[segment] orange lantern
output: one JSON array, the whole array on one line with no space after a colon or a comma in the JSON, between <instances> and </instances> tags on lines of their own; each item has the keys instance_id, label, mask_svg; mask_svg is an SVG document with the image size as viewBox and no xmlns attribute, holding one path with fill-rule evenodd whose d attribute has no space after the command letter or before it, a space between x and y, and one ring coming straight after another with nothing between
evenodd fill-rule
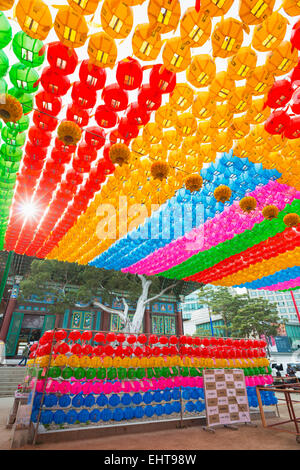
<instances>
[{"instance_id":1,"label":"orange lantern","mask_svg":"<svg viewBox=\"0 0 300 470\"><path fill-rule=\"evenodd\" d=\"M211 17L224 16L231 7L233 3L233 0L224 0L220 1L212 0L201 0L201 11L205 12L206 13Z\"/></svg>"},{"instance_id":2,"label":"orange lantern","mask_svg":"<svg viewBox=\"0 0 300 470\"><path fill-rule=\"evenodd\" d=\"M76 48L80 47L84 45L87 39L88 31L88 27L85 18L70 7L60 7L58 12L55 18L54 24L54 28L57 35L61 43L68 47L72 48Z\"/></svg>"},{"instance_id":3,"label":"orange lantern","mask_svg":"<svg viewBox=\"0 0 300 470\"><path fill-rule=\"evenodd\" d=\"M101 13L101 24L103 29L111 38L118 39L122 39L127 37L130 33L132 29L133 23L133 18L132 9L124 3L120 2L116 3L115 0L105 0L102 6Z\"/></svg>"},{"instance_id":4,"label":"orange lantern","mask_svg":"<svg viewBox=\"0 0 300 470\"><path fill-rule=\"evenodd\" d=\"M16 6L15 15L19 25L24 32L29 36L34 39L45 40L49 32L52 27L52 18L49 7L41 0L19 0Z\"/></svg>"},{"instance_id":5,"label":"orange lantern","mask_svg":"<svg viewBox=\"0 0 300 470\"><path fill-rule=\"evenodd\" d=\"M180 147L182 140L182 136L174 130L168 130L163 133L163 137L162 138L161 143L164 148L168 150L175 150L176 148L180 148Z\"/></svg>"},{"instance_id":6,"label":"orange lantern","mask_svg":"<svg viewBox=\"0 0 300 470\"><path fill-rule=\"evenodd\" d=\"M248 110L251 104L252 100L252 96L249 92L245 87L237 87L232 94L229 99L228 102L229 109L235 114L243 113Z\"/></svg>"},{"instance_id":7,"label":"orange lantern","mask_svg":"<svg viewBox=\"0 0 300 470\"><path fill-rule=\"evenodd\" d=\"M212 35L211 40L213 51L213 56L216 57L226 58L231 56L238 52L243 42L243 30L244 28L243 23L233 18L226 18L228 19L223 19L218 23L216 25Z\"/></svg>"},{"instance_id":8,"label":"orange lantern","mask_svg":"<svg viewBox=\"0 0 300 470\"><path fill-rule=\"evenodd\" d=\"M283 10L290 16L299 16L300 14L300 8L299 1L297 0L284 0L282 6Z\"/></svg>"},{"instance_id":9,"label":"orange lantern","mask_svg":"<svg viewBox=\"0 0 300 470\"><path fill-rule=\"evenodd\" d=\"M177 83L173 91L170 95L169 103L175 110L180 111L184 111L186 110L192 105L193 101L194 94L193 89L186 84L182 83Z\"/></svg>"},{"instance_id":10,"label":"orange lantern","mask_svg":"<svg viewBox=\"0 0 300 470\"><path fill-rule=\"evenodd\" d=\"M95 34L90 37L88 45L88 53L90 60L92 64L101 68L105 68L108 67L113 68L115 64L117 57L117 48L114 40L108 34L104 32L100 32Z\"/></svg>"},{"instance_id":11,"label":"orange lantern","mask_svg":"<svg viewBox=\"0 0 300 470\"><path fill-rule=\"evenodd\" d=\"M244 117L237 117L239 118L234 118L229 128L228 127L228 131L232 136L234 140L238 139L242 139L244 137L249 134L250 129L250 125L244 119Z\"/></svg>"},{"instance_id":12,"label":"orange lantern","mask_svg":"<svg viewBox=\"0 0 300 470\"><path fill-rule=\"evenodd\" d=\"M0 0L0 11L4 11L9 10L13 7L14 1L15 0Z\"/></svg>"},{"instance_id":13,"label":"orange lantern","mask_svg":"<svg viewBox=\"0 0 300 470\"><path fill-rule=\"evenodd\" d=\"M155 122L161 127L165 128L174 127L177 117L176 111L173 108L173 107L168 104L165 105L160 107L155 113Z\"/></svg>"},{"instance_id":14,"label":"orange lantern","mask_svg":"<svg viewBox=\"0 0 300 470\"><path fill-rule=\"evenodd\" d=\"M183 43L180 37L175 37L167 40L163 49L162 56L163 62L165 66L170 72L177 73L186 70L189 65L191 61L191 53L190 48Z\"/></svg>"},{"instance_id":15,"label":"orange lantern","mask_svg":"<svg viewBox=\"0 0 300 470\"><path fill-rule=\"evenodd\" d=\"M187 71L187 79L191 84L197 88L206 87L210 85L216 74L216 64L210 56L206 54L201 54L203 55L198 55L193 57L190 65Z\"/></svg>"},{"instance_id":16,"label":"orange lantern","mask_svg":"<svg viewBox=\"0 0 300 470\"><path fill-rule=\"evenodd\" d=\"M239 15L241 19L245 24L250 25L256 25L261 23L270 16L274 8L275 0L240 0Z\"/></svg>"},{"instance_id":17,"label":"orange lantern","mask_svg":"<svg viewBox=\"0 0 300 470\"><path fill-rule=\"evenodd\" d=\"M155 122L153 123L148 123L144 126L142 136L145 141L150 144L153 144L158 143L161 141L163 134L162 128Z\"/></svg>"},{"instance_id":18,"label":"orange lantern","mask_svg":"<svg viewBox=\"0 0 300 470\"><path fill-rule=\"evenodd\" d=\"M231 134L227 131L228 132L219 132L221 133L215 135L212 139L212 149L216 151L217 152L229 152L232 147L233 139Z\"/></svg>"},{"instance_id":19,"label":"orange lantern","mask_svg":"<svg viewBox=\"0 0 300 470\"><path fill-rule=\"evenodd\" d=\"M294 50L290 41L283 41L280 45L269 54L266 61L266 67L276 76L284 75L289 72L297 65L298 61L298 50L295 48Z\"/></svg>"},{"instance_id":20,"label":"orange lantern","mask_svg":"<svg viewBox=\"0 0 300 470\"><path fill-rule=\"evenodd\" d=\"M183 139L183 142L181 148L182 152L184 155L195 156L199 153L200 149L200 144L201 144L197 135L195 136L189 136Z\"/></svg>"},{"instance_id":21,"label":"orange lantern","mask_svg":"<svg viewBox=\"0 0 300 470\"><path fill-rule=\"evenodd\" d=\"M201 120L211 117L215 110L216 106L216 102L213 96L208 92L201 92L197 94L192 106L192 111L195 116Z\"/></svg>"},{"instance_id":22,"label":"orange lantern","mask_svg":"<svg viewBox=\"0 0 300 470\"><path fill-rule=\"evenodd\" d=\"M192 113L183 113L179 115L175 124L176 131L183 137L187 137L192 135L196 132L197 128L197 123L196 119Z\"/></svg>"},{"instance_id":23,"label":"orange lantern","mask_svg":"<svg viewBox=\"0 0 300 470\"><path fill-rule=\"evenodd\" d=\"M269 17L265 19L262 23L254 28L252 40L252 46L257 50L261 52L267 52L274 49L281 43L285 36L288 20L279 13L274 11Z\"/></svg>"},{"instance_id":24,"label":"orange lantern","mask_svg":"<svg viewBox=\"0 0 300 470\"><path fill-rule=\"evenodd\" d=\"M181 13L181 9L179 0L150 0L148 6L148 13L149 23L152 29L156 32L160 34L164 34L176 30L180 19Z\"/></svg>"},{"instance_id":25,"label":"orange lantern","mask_svg":"<svg viewBox=\"0 0 300 470\"><path fill-rule=\"evenodd\" d=\"M196 134L198 138L200 143L207 143L211 142L212 139L216 132L214 128L212 128L209 121L204 121L199 123Z\"/></svg>"},{"instance_id":26,"label":"orange lantern","mask_svg":"<svg viewBox=\"0 0 300 470\"><path fill-rule=\"evenodd\" d=\"M82 15L90 15L94 14L98 6L99 2L99 0L67 0L71 8L78 13Z\"/></svg>"},{"instance_id":27,"label":"orange lantern","mask_svg":"<svg viewBox=\"0 0 300 470\"><path fill-rule=\"evenodd\" d=\"M162 47L162 43L160 34L153 30L149 24L139 24L135 29L132 39L132 46L134 55L140 59L144 61L154 61L157 57Z\"/></svg>"},{"instance_id":28,"label":"orange lantern","mask_svg":"<svg viewBox=\"0 0 300 470\"><path fill-rule=\"evenodd\" d=\"M186 10L181 20L180 25L180 34L182 41L186 46L193 47L199 47L205 44L210 37L211 31L211 20L208 14L202 11L197 12L195 8L191 7Z\"/></svg>"},{"instance_id":29,"label":"orange lantern","mask_svg":"<svg viewBox=\"0 0 300 470\"><path fill-rule=\"evenodd\" d=\"M227 104L226 105L222 104L224 105L218 105L210 120L210 126L213 128L223 129L227 128L230 124L233 118L233 114L231 110L229 108Z\"/></svg>"},{"instance_id":30,"label":"orange lantern","mask_svg":"<svg viewBox=\"0 0 300 470\"><path fill-rule=\"evenodd\" d=\"M259 124L264 122L269 116L271 112L271 109L267 106L265 106L265 98L259 98L261 99L252 100L252 103L246 114L245 119L246 120L251 124Z\"/></svg>"},{"instance_id":31,"label":"orange lantern","mask_svg":"<svg viewBox=\"0 0 300 470\"><path fill-rule=\"evenodd\" d=\"M149 154L150 146L150 144L144 140L142 136L139 136L132 140L131 145L131 149L134 154L138 154L140 156L144 156Z\"/></svg>"},{"instance_id":32,"label":"orange lantern","mask_svg":"<svg viewBox=\"0 0 300 470\"><path fill-rule=\"evenodd\" d=\"M227 72L223 71L217 73L209 88L210 95L211 94L217 102L221 102L226 101L235 90L235 83Z\"/></svg>"},{"instance_id":33,"label":"orange lantern","mask_svg":"<svg viewBox=\"0 0 300 470\"><path fill-rule=\"evenodd\" d=\"M240 51L229 60L228 65L227 71L233 80L241 80L246 79L251 71L255 69L257 61L257 57L255 52L249 47L245 47L240 49Z\"/></svg>"},{"instance_id":34,"label":"orange lantern","mask_svg":"<svg viewBox=\"0 0 300 470\"><path fill-rule=\"evenodd\" d=\"M274 82L274 77L270 70L265 66L258 66L250 73L246 81L246 87L252 95L258 96L267 93L272 86Z\"/></svg>"}]
</instances>

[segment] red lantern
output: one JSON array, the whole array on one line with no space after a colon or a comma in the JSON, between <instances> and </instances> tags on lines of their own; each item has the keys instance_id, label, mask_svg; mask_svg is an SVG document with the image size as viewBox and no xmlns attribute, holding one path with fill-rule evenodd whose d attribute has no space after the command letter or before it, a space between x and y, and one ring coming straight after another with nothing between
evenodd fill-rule
<instances>
[{"instance_id":1,"label":"red lantern","mask_svg":"<svg viewBox=\"0 0 300 470\"><path fill-rule=\"evenodd\" d=\"M101 89L105 86L106 78L106 73L105 69L98 67L88 61L90 60L84 60L81 64L79 71L79 75L80 81L84 84L97 90Z\"/></svg>"},{"instance_id":2,"label":"red lantern","mask_svg":"<svg viewBox=\"0 0 300 470\"><path fill-rule=\"evenodd\" d=\"M109 158L109 156L98 161L97 167L98 171L102 172L105 175L113 174L115 170L115 167ZM109 151L110 146L107 147L109 147L108 150ZM104 155L104 150L103 153Z\"/></svg>"},{"instance_id":3,"label":"red lantern","mask_svg":"<svg viewBox=\"0 0 300 470\"><path fill-rule=\"evenodd\" d=\"M82 348L80 344L76 343L71 346L71 352L76 355L77 355L81 354L82 350Z\"/></svg>"},{"instance_id":4,"label":"red lantern","mask_svg":"<svg viewBox=\"0 0 300 470\"><path fill-rule=\"evenodd\" d=\"M52 116L57 116L59 113L62 107L62 102L60 97L56 96L45 91L41 91L35 95L35 100L37 108L41 111L43 111L48 114Z\"/></svg>"},{"instance_id":5,"label":"red lantern","mask_svg":"<svg viewBox=\"0 0 300 470\"><path fill-rule=\"evenodd\" d=\"M158 337L155 335L150 335L149 340L149 344L154 344L158 343Z\"/></svg>"},{"instance_id":6,"label":"red lantern","mask_svg":"<svg viewBox=\"0 0 300 470\"><path fill-rule=\"evenodd\" d=\"M65 153L55 148L53 148L51 152L51 159L57 163L62 164L64 164L69 163L72 157L72 154L68 153Z\"/></svg>"},{"instance_id":7,"label":"red lantern","mask_svg":"<svg viewBox=\"0 0 300 470\"><path fill-rule=\"evenodd\" d=\"M79 107L74 104L68 106L66 114L66 119L70 121L72 121L79 125L81 127L86 127L89 121L89 114L86 110Z\"/></svg>"},{"instance_id":8,"label":"red lantern","mask_svg":"<svg viewBox=\"0 0 300 470\"><path fill-rule=\"evenodd\" d=\"M71 341L76 341L80 339L81 338L81 334L80 331L76 330L72 330L69 334L68 339Z\"/></svg>"},{"instance_id":9,"label":"red lantern","mask_svg":"<svg viewBox=\"0 0 300 470\"><path fill-rule=\"evenodd\" d=\"M57 341L61 341L65 339L67 336L67 332L65 330L61 329L56 331L54 336Z\"/></svg>"},{"instance_id":10,"label":"red lantern","mask_svg":"<svg viewBox=\"0 0 300 470\"><path fill-rule=\"evenodd\" d=\"M57 175L61 175L63 174L65 170L64 165L59 164L61 163L56 162L50 158L48 158L45 167L45 171L49 174Z\"/></svg>"},{"instance_id":11,"label":"red lantern","mask_svg":"<svg viewBox=\"0 0 300 470\"><path fill-rule=\"evenodd\" d=\"M111 332L107 333L106 337L106 341L109 342L114 342L116 340L116 336L115 333Z\"/></svg>"},{"instance_id":12,"label":"red lantern","mask_svg":"<svg viewBox=\"0 0 300 470\"><path fill-rule=\"evenodd\" d=\"M190 345L190 347L193 343L193 338L190 336L188 336L186 340L186 344Z\"/></svg>"},{"instance_id":13,"label":"red lantern","mask_svg":"<svg viewBox=\"0 0 300 470\"><path fill-rule=\"evenodd\" d=\"M84 341L89 341L92 337L92 332L88 330L85 330L81 335L81 339Z\"/></svg>"},{"instance_id":14,"label":"red lantern","mask_svg":"<svg viewBox=\"0 0 300 470\"><path fill-rule=\"evenodd\" d=\"M58 73L62 75L67 75L72 74L75 70L78 63L78 58L75 50L68 47L64 45L60 41L51 43L48 46L47 55L47 59L53 70Z\"/></svg>"},{"instance_id":15,"label":"red lantern","mask_svg":"<svg viewBox=\"0 0 300 470\"><path fill-rule=\"evenodd\" d=\"M73 169L77 172L82 174L87 173L90 171L91 163L86 161L83 161L77 157L75 157L72 162Z\"/></svg>"},{"instance_id":16,"label":"red lantern","mask_svg":"<svg viewBox=\"0 0 300 470\"><path fill-rule=\"evenodd\" d=\"M291 37L290 41L292 45L292 47L291 51L293 52L294 48L298 49L299 51L300 47L300 21L297 21L294 25L292 29Z\"/></svg>"},{"instance_id":17,"label":"red lantern","mask_svg":"<svg viewBox=\"0 0 300 470\"><path fill-rule=\"evenodd\" d=\"M128 105L128 96L127 92L122 89L118 84L113 84L104 88L102 92L102 98L108 108L116 112L121 111L126 109Z\"/></svg>"},{"instance_id":18,"label":"red lantern","mask_svg":"<svg viewBox=\"0 0 300 470\"><path fill-rule=\"evenodd\" d=\"M179 344L186 344L187 338L185 335L183 335L179 337Z\"/></svg>"},{"instance_id":19,"label":"red lantern","mask_svg":"<svg viewBox=\"0 0 300 470\"><path fill-rule=\"evenodd\" d=\"M74 171L74 169L70 169L66 174L65 178L68 184L72 186L77 186L81 184L83 180L83 176L80 174Z\"/></svg>"},{"instance_id":20,"label":"red lantern","mask_svg":"<svg viewBox=\"0 0 300 470\"><path fill-rule=\"evenodd\" d=\"M135 347L133 351L134 355L138 357L142 356L143 352L142 348L137 346L138 347Z\"/></svg>"},{"instance_id":21,"label":"red lantern","mask_svg":"<svg viewBox=\"0 0 300 470\"><path fill-rule=\"evenodd\" d=\"M113 356L114 352L114 350L112 346L108 345L104 347L104 351L107 356Z\"/></svg>"},{"instance_id":22,"label":"red lantern","mask_svg":"<svg viewBox=\"0 0 300 470\"><path fill-rule=\"evenodd\" d=\"M298 89L296 89L292 96L290 104L292 112L296 114L300 114L300 90Z\"/></svg>"},{"instance_id":23,"label":"red lantern","mask_svg":"<svg viewBox=\"0 0 300 470\"><path fill-rule=\"evenodd\" d=\"M35 110L33 114L33 121L36 126L40 129L42 130L51 132L55 130L58 124L58 122L56 118L39 111Z\"/></svg>"},{"instance_id":24,"label":"red lantern","mask_svg":"<svg viewBox=\"0 0 300 470\"><path fill-rule=\"evenodd\" d=\"M171 72L165 68L163 64L157 64L153 66L153 67L150 73L149 80L151 86L162 94L167 93L171 93L174 89L176 85L176 74Z\"/></svg>"},{"instance_id":25,"label":"red lantern","mask_svg":"<svg viewBox=\"0 0 300 470\"><path fill-rule=\"evenodd\" d=\"M97 107L95 115L95 119L97 123L100 127L107 128L111 128L115 126L117 122L118 118L117 113L110 109L105 105L101 105Z\"/></svg>"},{"instance_id":26,"label":"red lantern","mask_svg":"<svg viewBox=\"0 0 300 470\"><path fill-rule=\"evenodd\" d=\"M169 341L170 344L174 345L178 343L178 339L177 337L173 335L174 336L170 336Z\"/></svg>"},{"instance_id":27,"label":"red lantern","mask_svg":"<svg viewBox=\"0 0 300 470\"><path fill-rule=\"evenodd\" d=\"M46 158L48 150L48 148L37 145L32 144L30 141L28 141L25 147L25 152L32 161L36 160L41 161L42 161Z\"/></svg>"},{"instance_id":28,"label":"red lantern","mask_svg":"<svg viewBox=\"0 0 300 470\"><path fill-rule=\"evenodd\" d=\"M73 100L74 104L80 108L87 109L93 108L95 106L97 98L96 90L92 88L88 87L84 84L80 82L76 82L73 86L71 96Z\"/></svg>"},{"instance_id":29,"label":"red lantern","mask_svg":"<svg viewBox=\"0 0 300 470\"><path fill-rule=\"evenodd\" d=\"M85 134L85 141L88 146L93 147L97 150L101 148L101 147L105 145L105 133L103 129L99 127L95 126L86 129Z\"/></svg>"},{"instance_id":30,"label":"red lantern","mask_svg":"<svg viewBox=\"0 0 300 470\"><path fill-rule=\"evenodd\" d=\"M90 163L94 161L97 157L97 151L92 147L85 143L80 143L78 147L77 153L77 157L80 161L84 162L88 162Z\"/></svg>"},{"instance_id":31,"label":"red lantern","mask_svg":"<svg viewBox=\"0 0 300 470\"><path fill-rule=\"evenodd\" d=\"M63 76L51 68L47 66L43 71L40 78L41 83L45 91L49 93L54 95L59 96L65 95L70 87L70 80L65 76Z\"/></svg>"},{"instance_id":32,"label":"red lantern","mask_svg":"<svg viewBox=\"0 0 300 470\"><path fill-rule=\"evenodd\" d=\"M213 347L214 346L217 344L217 339L215 337L211 337L213 338L210 338L210 343Z\"/></svg>"},{"instance_id":33,"label":"red lantern","mask_svg":"<svg viewBox=\"0 0 300 470\"><path fill-rule=\"evenodd\" d=\"M105 340L105 335L106 334L102 333L98 332L100 333L96 333L94 337L94 341L98 343L106 341Z\"/></svg>"},{"instance_id":34,"label":"red lantern","mask_svg":"<svg viewBox=\"0 0 300 470\"><path fill-rule=\"evenodd\" d=\"M137 339L137 341L141 344L146 344L147 342L147 336L144 334L140 334Z\"/></svg>"},{"instance_id":35,"label":"red lantern","mask_svg":"<svg viewBox=\"0 0 300 470\"><path fill-rule=\"evenodd\" d=\"M62 354L67 354L70 350L70 348L68 344L64 342L65 343L60 344L58 350L59 353Z\"/></svg>"},{"instance_id":36,"label":"red lantern","mask_svg":"<svg viewBox=\"0 0 300 470\"><path fill-rule=\"evenodd\" d=\"M142 82L143 76L143 71L141 66L138 61L131 57L127 57L127 58L119 62L117 66L116 73L116 78L119 85L122 89L127 90L133 90L139 88Z\"/></svg>"},{"instance_id":37,"label":"red lantern","mask_svg":"<svg viewBox=\"0 0 300 470\"><path fill-rule=\"evenodd\" d=\"M290 101L293 91L292 85L290 80L285 79L279 80L274 83L272 87L268 93L267 100L264 107L268 106L272 108L279 108L283 107Z\"/></svg>"},{"instance_id":38,"label":"red lantern","mask_svg":"<svg viewBox=\"0 0 300 470\"><path fill-rule=\"evenodd\" d=\"M134 344L137 340L135 335L130 335L126 338L128 343L130 344Z\"/></svg>"},{"instance_id":39,"label":"red lantern","mask_svg":"<svg viewBox=\"0 0 300 470\"><path fill-rule=\"evenodd\" d=\"M123 343L124 342L126 338L124 334L123 333L119 333L116 338L119 343Z\"/></svg>"},{"instance_id":40,"label":"red lantern","mask_svg":"<svg viewBox=\"0 0 300 470\"><path fill-rule=\"evenodd\" d=\"M103 347L101 346L96 346L94 347L93 348L93 353L97 356L101 356L101 355L103 352Z\"/></svg>"},{"instance_id":41,"label":"red lantern","mask_svg":"<svg viewBox=\"0 0 300 470\"><path fill-rule=\"evenodd\" d=\"M291 117L290 120L289 125L285 130L283 135L289 139L296 139L300 137L300 116L298 117L299 116L295 117Z\"/></svg>"},{"instance_id":42,"label":"red lantern","mask_svg":"<svg viewBox=\"0 0 300 470\"><path fill-rule=\"evenodd\" d=\"M138 104L142 107L144 107L148 112L156 110L161 106L162 100L162 96L160 92L155 89L151 88L153 87L149 85L143 85L140 89L140 90L138 94Z\"/></svg>"},{"instance_id":43,"label":"red lantern","mask_svg":"<svg viewBox=\"0 0 300 470\"><path fill-rule=\"evenodd\" d=\"M159 339L160 344L168 344L168 338L165 336L161 336Z\"/></svg>"},{"instance_id":44,"label":"red lantern","mask_svg":"<svg viewBox=\"0 0 300 470\"><path fill-rule=\"evenodd\" d=\"M92 353L93 349L93 348L90 344L86 344L82 346L82 354L84 355L88 355Z\"/></svg>"},{"instance_id":45,"label":"red lantern","mask_svg":"<svg viewBox=\"0 0 300 470\"><path fill-rule=\"evenodd\" d=\"M290 122L290 118L289 116L285 111L281 110L276 110L278 111L273 111L269 117L267 119L264 125L265 130L272 135L281 134L286 131L289 127Z\"/></svg>"},{"instance_id":46,"label":"red lantern","mask_svg":"<svg viewBox=\"0 0 300 470\"><path fill-rule=\"evenodd\" d=\"M201 344L201 339L198 337L194 337L193 340L193 344L196 346L200 346Z\"/></svg>"},{"instance_id":47,"label":"red lantern","mask_svg":"<svg viewBox=\"0 0 300 470\"><path fill-rule=\"evenodd\" d=\"M139 130L137 124L133 124L129 122L129 121L126 117L122 117L120 120L118 127L119 134L125 139L123 140L130 140L138 136Z\"/></svg>"},{"instance_id":48,"label":"red lantern","mask_svg":"<svg viewBox=\"0 0 300 470\"><path fill-rule=\"evenodd\" d=\"M146 108L142 107L137 103L132 103L129 107L126 115L129 123L132 124L139 126L141 125L145 125L149 122L150 118L150 114L151 113L147 112Z\"/></svg>"},{"instance_id":49,"label":"red lantern","mask_svg":"<svg viewBox=\"0 0 300 470\"><path fill-rule=\"evenodd\" d=\"M210 343L209 339L207 338L203 338L202 343L204 346L208 346Z\"/></svg>"},{"instance_id":50,"label":"red lantern","mask_svg":"<svg viewBox=\"0 0 300 470\"><path fill-rule=\"evenodd\" d=\"M35 126L31 126L28 132L28 136L31 143L34 145L41 147L47 147L49 146L51 142L52 136L50 132L43 131L37 127Z\"/></svg>"}]
</instances>

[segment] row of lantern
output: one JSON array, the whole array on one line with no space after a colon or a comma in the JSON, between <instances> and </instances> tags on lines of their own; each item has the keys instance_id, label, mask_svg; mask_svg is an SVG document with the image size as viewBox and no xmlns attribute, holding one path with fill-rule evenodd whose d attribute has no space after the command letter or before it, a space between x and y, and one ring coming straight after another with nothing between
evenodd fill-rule
<instances>
[{"instance_id":1,"label":"row of lantern","mask_svg":"<svg viewBox=\"0 0 300 470\"><path fill-rule=\"evenodd\" d=\"M43 63L45 54L42 41L32 39L23 32L16 33L13 38L11 27L5 15L1 12L0 21L1 34L5 33L1 40L1 46L6 47L12 39L12 47L13 51L19 62L9 67L9 61L4 51L1 49L0 63L2 82L5 88L0 92L4 94L5 98L1 103L0 115L5 123L1 135L4 142L1 147L2 167L2 173L5 181L2 183L11 185L10 194L8 200L3 193L3 204L7 205L1 212L1 216L8 220L10 206L13 194L13 188L17 178L17 174L23 154L22 149L25 143L26 137L25 132L29 126L29 119L27 115L31 113L33 106L33 94L37 89L37 82L39 75L34 69ZM4 81L3 77L9 72L9 79L14 87L7 91L7 85ZM13 230L17 237L20 232L23 221L17 221ZM2 241L1 246L3 247L5 232L8 225L6 221L2 230Z\"/></svg>"},{"instance_id":2,"label":"row of lantern","mask_svg":"<svg viewBox=\"0 0 300 470\"><path fill-rule=\"evenodd\" d=\"M289 188L274 181L270 181L267 185L259 187L247 195L255 198L258 202L258 208L249 216L240 209L238 200L229 206L220 214L196 228L169 244L160 248L140 261L126 268L125 272L155 275L179 265L194 255L198 254L198 259L195 264L195 268L200 265L202 270L207 269L229 257L241 251L247 235L247 248L264 240L263 236L257 236L256 232L262 222L265 229L260 231L267 236L274 236L277 230L281 231L281 227L275 229L275 225L283 219L281 212L287 204L292 203L298 194L295 189ZM271 199L279 211L276 221L270 226L263 218L260 208L266 206ZM291 206L290 210L295 212L296 208ZM226 226L226 230L220 229Z\"/></svg>"},{"instance_id":3,"label":"row of lantern","mask_svg":"<svg viewBox=\"0 0 300 470\"><path fill-rule=\"evenodd\" d=\"M287 205L272 221L266 220L261 221L257 219L255 224L250 224L244 231L236 233L236 228L233 232L230 239L221 240L217 239L216 244L210 248L191 255L186 261L174 264L169 269L160 271L162 275L169 278L177 278L182 279L193 275L199 273L199 265L203 270L211 268L229 257L240 254L247 248L254 247L270 238L274 237L278 233L284 232L286 227L282 219L289 213L299 213L300 205L299 200L295 198L292 202ZM291 231L293 228L285 233L287 240L291 237ZM221 216L219 224L223 227L224 221ZM218 221L216 221L216 228L219 227ZM281 197L285 197L283 192Z\"/></svg>"}]
</instances>

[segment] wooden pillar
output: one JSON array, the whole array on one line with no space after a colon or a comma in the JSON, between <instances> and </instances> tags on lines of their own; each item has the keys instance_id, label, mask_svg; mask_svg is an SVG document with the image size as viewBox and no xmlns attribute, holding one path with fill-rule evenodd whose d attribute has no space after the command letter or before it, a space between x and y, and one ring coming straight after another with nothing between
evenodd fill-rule
<instances>
[{"instance_id":1,"label":"wooden pillar","mask_svg":"<svg viewBox=\"0 0 300 470\"><path fill-rule=\"evenodd\" d=\"M102 310L101 315L101 330L104 331L109 331L110 329L110 315L109 313Z\"/></svg>"},{"instance_id":2,"label":"wooden pillar","mask_svg":"<svg viewBox=\"0 0 300 470\"><path fill-rule=\"evenodd\" d=\"M10 298L4 316L3 322L1 327L0 336L0 340L6 342L6 340L10 324L15 307L16 303L16 299L14 298Z\"/></svg>"},{"instance_id":3,"label":"wooden pillar","mask_svg":"<svg viewBox=\"0 0 300 470\"><path fill-rule=\"evenodd\" d=\"M145 310L144 321L144 333L149 334L151 333L151 327L150 310L148 309Z\"/></svg>"},{"instance_id":4,"label":"wooden pillar","mask_svg":"<svg viewBox=\"0 0 300 470\"><path fill-rule=\"evenodd\" d=\"M181 310L176 307L176 311L177 327L177 335L183 335L183 325L182 314Z\"/></svg>"}]
</instances>

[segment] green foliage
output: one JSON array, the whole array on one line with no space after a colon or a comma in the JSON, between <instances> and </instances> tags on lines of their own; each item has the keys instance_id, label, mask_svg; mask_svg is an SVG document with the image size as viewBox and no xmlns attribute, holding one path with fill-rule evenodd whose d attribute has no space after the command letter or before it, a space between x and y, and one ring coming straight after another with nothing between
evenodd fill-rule
<instances>
[{"instance_id":1,"label":"green foliage","mask_svg":"<svg viewBox=\"0 0 300 470\"><path fill-rule=\"evenodd\" d=\"M259 336L263 334L267 336L275 336L280 321L275 303L272 303L265 299L259 298L249 298L248 294L232 294L229 289L225 287L211 288L213 287L203 287L199 293L199 298L203 303L207 305L212 315L221 315L225 326L217 327L218 332L227 336L242 337Z\"/></svg>"}]
</instances>

